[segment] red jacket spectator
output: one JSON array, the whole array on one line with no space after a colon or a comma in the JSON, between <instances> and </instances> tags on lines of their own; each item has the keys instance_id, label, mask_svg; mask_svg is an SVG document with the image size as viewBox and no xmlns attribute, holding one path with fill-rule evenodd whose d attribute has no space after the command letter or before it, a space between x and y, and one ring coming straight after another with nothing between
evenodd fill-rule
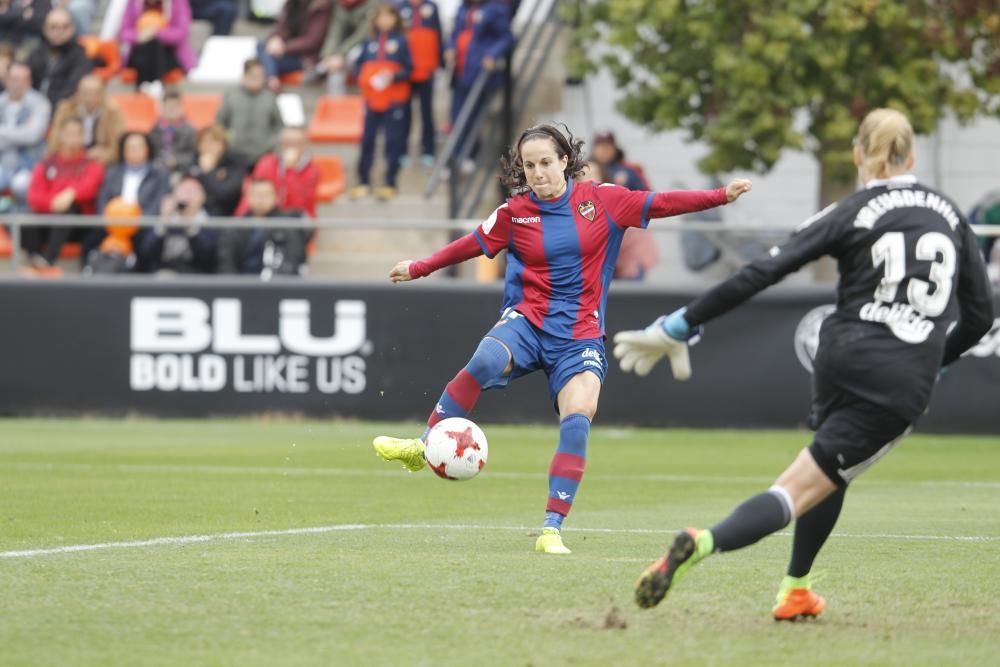
<instances>
[{"instance_id":1,"label":"red jacket spectator","mask_svg":"<svg viewBox=\"0 0 1000 667\"><path fill-rule=\"evenodd\" d=\"M35 165L27 196L28 204L34 213L52 213L52 201L55 196L69 187L75 191L74 206L80 214L94 214L96 209L96 200L104 177L104 168L100 162L89 158L82 151L73 157L65 157L60 154L53 154Z\"/></svg>"},{"instance_id":2,"label":"red jacket spectator","mask_svg":"<svg viewBox=\"0 0 1000 667\"><path fill-rule=\"evenodd\" d=\"M264 155L257 163L252 173L251 180L267 180L274 184L278 200L278 208L285 210L302 210L310 217L315 218L317 201L316 192L320 177L319 171L313 162L307 151L308 140L304 131L300 128L285 128L282 132L277 152ZM243 216L248 210L248 203L245 195L234 215Z\"/></svg>"}]
</instances>

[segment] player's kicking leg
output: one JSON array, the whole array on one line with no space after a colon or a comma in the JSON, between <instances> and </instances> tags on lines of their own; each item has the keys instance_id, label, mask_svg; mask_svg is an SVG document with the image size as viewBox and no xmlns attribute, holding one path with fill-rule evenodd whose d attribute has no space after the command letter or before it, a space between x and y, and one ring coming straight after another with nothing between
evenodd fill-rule
<instances>
[{"instance_id":1,"label":"player's kicking leg","mask_svg":"<svg viewBox=\"0 0 1000 667\"><path fill-rule=\"evenodd\" d=\"M465 417L471 411L484 388L510 372L512 355L504 343L495 338L488 336L483 339L467 365L447 384L444 392L430 415L424 434L418 438L398 438L387 436L377 436L373 442L374 449L380 457L388 461L400 461L408 471L417 472L425 466L424 443L428 432L437 422L450 417Z\"/></svg>"}]
</instances>

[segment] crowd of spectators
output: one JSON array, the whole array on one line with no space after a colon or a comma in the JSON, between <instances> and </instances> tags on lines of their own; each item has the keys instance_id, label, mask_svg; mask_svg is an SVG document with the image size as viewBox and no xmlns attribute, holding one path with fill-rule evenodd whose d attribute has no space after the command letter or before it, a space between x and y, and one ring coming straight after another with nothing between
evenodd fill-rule
<instances>
[{"instance_id":1,"label":"crowd of spectators","mask_svg":"<svg viewBox=\"0 0 1000 667\"><path fill-rule=\"evenodd\" d=\"M229 34L237 13L236 0L126 0L120 23L121 62L138 89L157 95L159 116L149 133L127 132L127 118L106 92L106 81L79 41L95 14L95 1L72 0L0 2L0 209L55 215L104 215L107 227L59 225L23 228L22 245L32 271L43 276L61 275L58 260L67 242L79 243L81 267L85 273L140 271L251 273L266 275L301 272L312 233L308 224L275 230L211 224L213 218L314 218L317 214L316 191L320 176L303 127L284 127L277 97L290 73L301 72L305 83L349 77L358 85L366 109L353 198L396 196L396 173L406 165L411 127L417 128L421 163L433 165L439 133L433 118L435 79L443 70L451 74L451 123L456 119L477 78L486 76L485 92L474 111L480 114L503 81L502 62L514 45L510 23L518 4L507 0L462 0L451 34L446 35L434 0L286 0L254 57L244 62L241 82L224 90L214 123L197 131L186 119L181 93L172 85L194 66L197 57L189 42L192 19L211 21L213 35ZM601 135L594 144L593 176L635 188L646 187L641 170L625 162L611 135ZM640 280L656 259L648 249L633 253L627 248L645 246L634 232L625 242L620 277ZM385 174L381 187L370 187L376 136L384 132ZM135 217L160 217L164 224L148 228L128 222ZM475 154L475 146L461 150L471 136L461 136L458 153Z\"/></svg>"}]
</instances>

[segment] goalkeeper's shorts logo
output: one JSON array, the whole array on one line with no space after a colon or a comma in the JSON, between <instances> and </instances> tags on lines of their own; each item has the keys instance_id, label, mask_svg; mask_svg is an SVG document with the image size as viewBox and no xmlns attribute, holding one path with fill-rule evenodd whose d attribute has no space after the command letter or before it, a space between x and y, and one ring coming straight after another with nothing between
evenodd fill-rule
<instances>
[{"instance_id":1,"label":"goalkeeper's shorts logo","mask_svg":"<svg viewBox=\"0 0 1000 667\"><path fill-rule=\"evenodd\" d=\"M801 364L809 373L813 373L813 364L819 343L819 335L822 322L837 309L834 305L823 305L810 310L803 318L796 329L794 340L795 352Z\"/></svg>"}]
</instances>

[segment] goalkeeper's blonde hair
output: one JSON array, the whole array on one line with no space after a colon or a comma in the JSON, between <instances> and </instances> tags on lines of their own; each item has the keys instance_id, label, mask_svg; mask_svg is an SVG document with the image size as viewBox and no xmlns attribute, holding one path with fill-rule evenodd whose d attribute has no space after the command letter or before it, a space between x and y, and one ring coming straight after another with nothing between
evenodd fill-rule
<instances>
[{"instance_id":1,"label":"goalkeeper's blonde hair","mask_svg":"<svg viewBox=\"0 0 1000 667\"><path fill-rule=\"evenodd\" d=\"M870 112L860 125L855 142L860 147L863 154L863 168L870 178L884 178L888 176L891 169L905 167L913 149L914 134L912 126L904 114L893 109L879 108Z\"/></svg>"}]
</instances>

